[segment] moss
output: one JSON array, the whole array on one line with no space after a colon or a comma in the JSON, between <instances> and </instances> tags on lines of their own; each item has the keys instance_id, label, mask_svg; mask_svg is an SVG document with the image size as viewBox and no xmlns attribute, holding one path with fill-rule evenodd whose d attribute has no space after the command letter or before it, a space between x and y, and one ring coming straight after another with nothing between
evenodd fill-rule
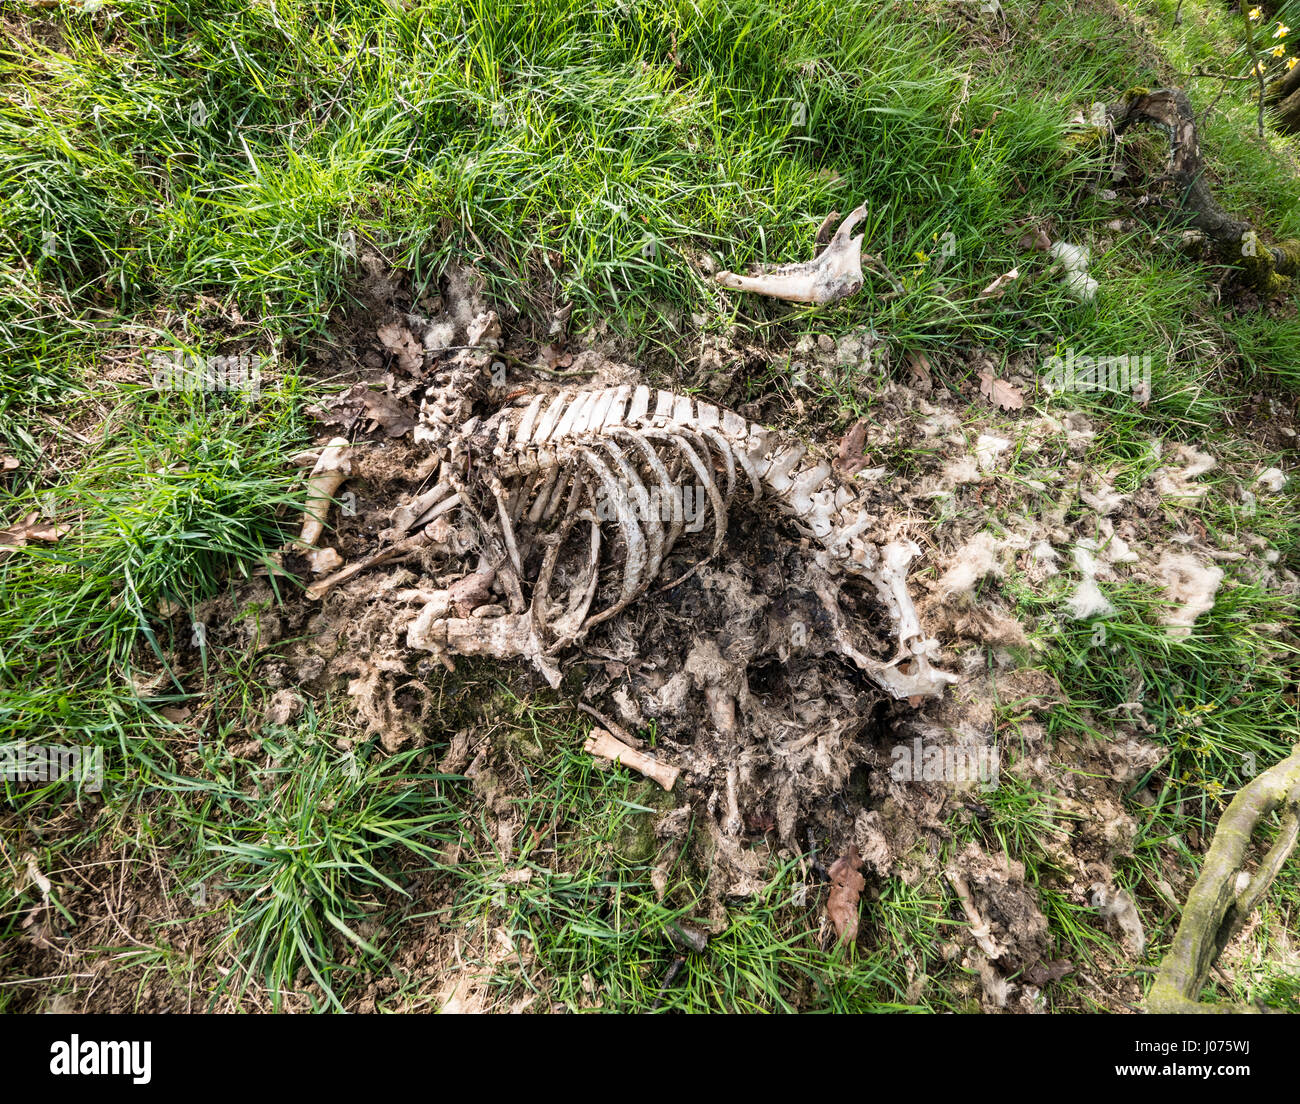
<instances>
[{"instance_id":1,"label":"moss","mask_svg":"<svg viewBox=\"0 0 1300 1104\"><path fill-rule=\"evenodd\" d=\"M647 780L631 789L627 796L629 803L654 809L655 812L637 814L628 820L617 847L619 857L630 863L638 864L650 863L656 859L662 844L655 832L656 823L660 814L675 807L677 803L672 794L664 791L656 784Z\"/></svg>"},{"instance_id":2,"label":"moss","mask_svg":"<svg viewBox=\"0 0 1300 1104\"><path fill-rule=\"evenodd\" d=\"M1281 253L1283 259L1277 263L1276 268L1279 272L1290 275L1300 271L1300 240L1294 239L1289 239L1272 247Z\"/></svg>"},{"instance_id":3,"label":"moss","mask_svg":"<svg viewBox=\"0 0 1300 1104\"><path fill-rule=\"evenodd\" d=\"M1295 271L1300 262L1300 242L1290 240L1278 246L1270 247L1260 244L1252 255L1243 255L1238 262L1245 285L1265 294L1277 294L1290 286L1290 279L1285 273ZM1274 250L1282 251L1282 261L1276 261Z\"/></svg>"},{"instance_id":4,"label":"moss","mask_svg":"<svg viewBox=\"0 0 1300 1104\"><path fill-rule=\"evenodd\" d=\"M1065 141L1067 147L1078 151L1090 150L1103 147L1108 139L1108 131L1106 127L1094 126L1067 135Z\"/></svg>"}]
</instances>

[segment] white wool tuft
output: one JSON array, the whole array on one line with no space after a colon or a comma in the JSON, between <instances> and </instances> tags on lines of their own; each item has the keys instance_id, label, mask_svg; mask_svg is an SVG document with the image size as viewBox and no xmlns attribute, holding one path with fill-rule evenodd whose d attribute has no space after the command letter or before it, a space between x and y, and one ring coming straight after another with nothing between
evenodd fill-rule
<instances>
[{"instance_id":1,"label":"white wool tuft","mask_svg":"<svg viewBox=\"0 0 1300 1104\"><path fill-rule=\"evenodd\" d=\"M1075 245L1061 240L1051 245L1050 255L1061 264L1065 271L1063 279L1067 292L1082 302L1091 302L1095 297L1099 286L1097 281L1088 275L1090 253L1087 247Z\"/></svg>"},{"instance_id":2,"label":"white wool tuft","mask_svg":"<svg viewBox=\"0 0 1300 1104\"><path fill-rule=\"evenodd\" d=\"M1073 620L1110 617L1116 612L1114 606L1101 592L1093 577L1085 577L1067 602L1067 612Z\"/></svg>"},{"instance_id":3,"label":"white wool tuft","mask_svg":"<svg viewBox=\"0 0 1300 1104\"><path fill-rule=\"evenodd\" d=\"M1280 492L1287 482L1287 476L1281 469L1274 467L1265 470L1256 478L1256 483L1268 491L1275 493Z\"/></svg>"},{"instance_id":4,"label":"white wool tuft","mask_svg":"<svg viewBox=\"0 0 1300 1104\"><path fill-rule=\"evenodd\" d=\"M1154 477L1157 490L1162 496L1186 500L1195 500L1203 496L1207 487L1190 482L1217 466L1217 459L1188 445L1180 445L1175 454L1174 461L1182 466L1180 470L1165 466L1155 472Z\"/></svg>"},{"instance_id":5,"label":"white wool tuft","mask_svg":"<svg viewBox=\"0 0 1300 1104\"><path fill-rule=\"evenodd\" d=\"M1067 615L1075 620L1085 620L1096 617L1110 617L1116 612L1115 607L1101 592L1096 582L1096 576L1099 566L1093 554L1097 543L1089 539L1078 541L1072 552L1075 565L1083 577L1074 593L1068 600L1066 606Z\"/></svg>"},{"instance_id":6,"label":"white wool tuft","mask_svg":"<svg viewBox=\"0 0 1300 1104\"><path fill-rule=\"evenodd\" d=\"M1103 481L1098 486L1095 492L1086 490L1080 492L1080 496L1083 502L1093 509L1098 515L1105 516L1113 513L1126 503L1129 496L1116 492L1113 486Z\"/></svg>"},{"instance_id":7,"label":"white wool tuft","mask_svg":"<svg viewBox=\"0 0 1300 1104\"><path fill-rule=\"evenodd\" d=\"M1204 566L1192 555L1166 552L1157 565L1156 571L1163 584L1168 598L1177 607L1166 612L1161 623L1169 627L1171 636L1184 637L1190 634L1192 625L1198 616L1213 607L1215 594L1224 576L1223 570L1216 566Z\"/></svg>"},{"instance_id":8,"label":"white wool tuft","mask_svg":"<svg viewBox=\"0 0 1300 1104\"><path fill-rule=\"evenodd\" d=\"M991 435L981 435L976 442L975 454L979 467L982 471L989 471L997 464L998 455L1010 447L1011 441Z\"/></svg>"},{"instance_id":9,"label":"white wool tuft","mask_svg":"<svg viewBox=\"0 0 1300 1104\"><path fill-rule=\"evenodd\" d=\"M997 542L990 532L986 531L976 535L953 554L952 565L937 582L939 594L947 600L971 597L976 584L988 575L1001 575L1002 571L996 557Z\"/></svg>"}]
</instances>

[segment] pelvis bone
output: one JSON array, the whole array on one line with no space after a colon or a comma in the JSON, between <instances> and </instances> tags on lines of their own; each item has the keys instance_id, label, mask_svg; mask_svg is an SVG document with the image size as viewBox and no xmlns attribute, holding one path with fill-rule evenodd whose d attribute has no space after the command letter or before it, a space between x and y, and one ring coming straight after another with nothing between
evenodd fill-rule
<instances>
[{"instance_id":1,"label":"pelvis bone","mask_svg":"<svg viewBox=\"0 0 1300 1104\"><path fill-rule=\"evenodd\" d=\"M627 386L523 396L486 418L472 418L453 429L446 414L457 405L445 394L425 402L415 437L432 445L442 460L437 486L400 510L405 531L449 513L476 533L483 555L478 574L489 572L511 608L488 604L467 613L455 589L424 594L428 602L408 630L408 646L433 653L449 664L451 654L529 658L555 687L561 682L557 656L597 625L619 614L656 583L670 589L722 550L728 533L728 507L738 496L772 505L816 544L816 563L826 574L845 573L869 580L888 612L898 652L885 662L859 651L845 632L836 632L835 647L895 698L937 695L956 677L931 667L938 644L923 634L905 581L909 562L920 551L909 540L878 547L865 536L873 523L853 489L802 445L721 408L679 394ZM699 562L674 579L663 579L670 553L694 531L707 549ZM820 597L835 625L840 621L833 586Z\"/></svg>"},{"instance_id":2,"label":"pelvis bone","mask_svg":"<svg viewBox=\"0 0 1300 1104\"><path fill-rule=\"evenodd\" d=\"M851 236L851 231L865 216L866 206L860 206L851 212L842 222L828 245L813 261L779 266L767 266L754 276L740 276L725 270L714 277L722 286L735 290L746 291L790 301L826 304L856 293L863 285L861 261L863 235Z\"/></svg>"}]
</instances>

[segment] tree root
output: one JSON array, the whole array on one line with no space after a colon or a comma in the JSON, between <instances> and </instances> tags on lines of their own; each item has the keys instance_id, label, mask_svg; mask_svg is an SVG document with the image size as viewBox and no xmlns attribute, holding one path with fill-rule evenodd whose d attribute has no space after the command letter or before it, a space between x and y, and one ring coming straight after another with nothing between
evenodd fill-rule
<instances>
[{"instance_id":1,"label":"tree root","mask_svg":"<svg viewBox=\"0 0 1300 1104\"><path fill-rule=\"evenodd\" d=\"M1211 968L1229 941L1240 931L1296 845L1300 830L1300 746L1291 755L1243 787L1223 814L1198 879L1187 900L1175 938L1161 965L1146 1005L1152 1013L1212 1013L1257 1011L1252 1006L1203 1003L1198 999ZM1263 819L1279 807L1282 811L1281 825L1273 844L1240 894L1236 887L1255 831Z\"/></svg>"},{"instance_id":2,"label":"tree root","mask_svg":"<svg viewBox=\"0 0 1300 1104\"><path fill-rule=\"evenodd\" d=\"M1288 286L1290 277L1300 270L1300 240L1290 239L1274 245L1266 245L1249 222L1231 217L1215 200L1209 188L1199 148L1195 116L1185 90L1174 88L1151 90L1138 88L1128 91L1122 101L1108 106L1107 116L1117 135L1133 125L1145 123L1156 127L1170 139L1170 158L1165 178L1180 192L1180 209L1186 213L1188 225L1200 232L1221 261L1239 270L1246 285L1264 294L1274 294Z\"/></svg>"}]
</instances>

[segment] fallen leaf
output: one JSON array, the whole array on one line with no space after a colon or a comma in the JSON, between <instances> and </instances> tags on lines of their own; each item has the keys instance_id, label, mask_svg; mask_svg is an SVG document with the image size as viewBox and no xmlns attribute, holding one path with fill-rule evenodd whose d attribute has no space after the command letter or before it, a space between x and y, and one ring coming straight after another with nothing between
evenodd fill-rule
<instances>
[{"instance_id":1,"label":"fallen leaf","mask_svg":"<svg viewBox=\"0 0 1300 1104\"><path fill-rule=\"evenodd\" d=\"M56 542L72 530L72 523L59 523L40 520L37 512L31 512L15 525L5 529L0 529L0 551L10 552L23 547L30 541Z\"/></svg>"},{"instance_id":2,"label":"fallen leaf","mask_svg":"<svg viewBox=\"0 0 1300 1104\"><path fill-rule=\"evenodd\" d=\"M709 933L697 925L684 920L670 923L665 928L665 935L676 950L684 954L688 953L703 954L707 948Z\"/></svg>"},{"instance_id":3,"label":"fallen leaf","mask_svg":"<svg viewBox=\"0 0 1300 1104\"><path fill-rule=\"evenodd\" d=\"M977 301L980 300L1000 298L1008 285L1019 277L1018 267L1015 267L998 277L984 288L977 297Z\"/></svg>"},{"instance_id":4,"label":"fallen leaf","mask_svg":"<svg viewBox=\"0 0 1300 1104\"><path fill-rule=\"evenodd\" d=\"M414 413L406 406L385 393L367 390L361 397L368 416L384 429L386 435L391 438L398 438L410 432L415 426L418 420Z\"/></svg>"},{"instance_id":5,"label":"fallen leaf","mask_svg":"<svg viewBox=\"0 0 1300 1104\"><path fill-rule=\"evenodd\" d=\"M1041 229L1027 231L1019 240L1018 245L1019 250L1026 250L1032 248L1044 251L1050 250L1052 244L1048 235Z\"/></svg>"},{"instance_id":6,"label":"fallen leaf","mask_svg":"<svg viewBox=\"0 0 1300 1104\"><path fill-rule=\"evenodd\" d=\"M410 332L406 327L398 323L388 323L376 329L377 336L386 350L397 358L399 366L403 371L414 373L419 372L423 366L423 345Z\"/></svg>"},{"instance_id":7,"label":"fallen leaf","mask_svg":"<svg viewBox=\"0 0 1300 1104\"><path fill-rule=\"evenodd\" d=\"M55 524L46 524L28 529L28 535L30 539L49 542L54 542L59 540L73 529L71 523L59 523Z\"/></svg>"},{"instance_id":8,"label":"fallen leaf","mask_svg":"<svg viewBox=\"0 0 1300 1104\"><path fill-rule=\"evenodd\" d=\"M0 457L0 471L10 471L16 469L19 465L18 459L12 456L4 455Z\"/></svg>"},{"instance_id":9,"label":"fallen leaf","mask_svg":"<svg viewBox=\"0 0 1300 1104\"><path fill-rule=\"evenodd\" d=\"M346 393L336 396L318 405L308 408L307 412L325 425L338 425L346 432L351 431L366 408L365 395L369 389L365 382L359 380Z\"/></svg>"},{"instance_id":10,"label":"fallen leaf","mask_svg":"<svg viewBox=\"0 0 1300 1104\"><path fill-rule=\"evenodd\" d=\"M906 362L910 377L909 382L915 388L929 391L932 387L932 379L930 371L930 363L927 356L922 351L909 351L906 356Z\"/></svg>"},{"instance_id":11,"label":"fallen leaf","mask_svg":"<svg viewBox=\"0 0 1300 1104\"><path fill-rule=\"evenodd\" d=\"M868 466L868 461L863 454L868 424L865 419L859 419L847 432L840 443L832 466L844 476L852 476Z\"/></svg>"},{"instance_id":12,"label":"fallen leaf","mask_svg":"<svg viewBox=\"0 0 1300 1104\"><path fill-rule=\"evenodd\" d=\"M859 903L861 894L866 885L861 871L863 863L856 846L850 845L848 851L833 863L828 872L831 884L827 907L828 914L835 927L841 943L851 943L856 939L859 925Z\"/></svg>"},{"instance_id":13,"label":"fallen leaf","mask_svg":"<svg viewBox=\"0 0 1300 1104\"><path fill-rule=\"evenodd\" d=\"M997 379L989 371L981 371L980 376L980 393L994 405L1003 410L1015 410L1023 408L1024 400L1019 390L1013 385L1003 380Z\"/></svg>"},{"instance_id":14,"label":"fallen leaf","mask_svg":"<svg viewBox=\"0 0 1300 1104\"><path fill-rule=\"evenodd\" d=\"M565 351L560 344L546 344L541 347L539 354L542 358L546 367L552 369L569 367L573 362L573 354Z\"/></svg>"},{"instance_id":15,"label":"fallen leaf","mask_svg":"<svg viewBox=\"0 0 1300 1104\"><path fill-rule=\"evenodd\" d=\"M1050 960L1034 963L1025 969L1024 976L1029 983L1040 988L1049 983L1059 980L1074 970L1072 962L1065 960Z\"/></svg>"}]
</instances>

